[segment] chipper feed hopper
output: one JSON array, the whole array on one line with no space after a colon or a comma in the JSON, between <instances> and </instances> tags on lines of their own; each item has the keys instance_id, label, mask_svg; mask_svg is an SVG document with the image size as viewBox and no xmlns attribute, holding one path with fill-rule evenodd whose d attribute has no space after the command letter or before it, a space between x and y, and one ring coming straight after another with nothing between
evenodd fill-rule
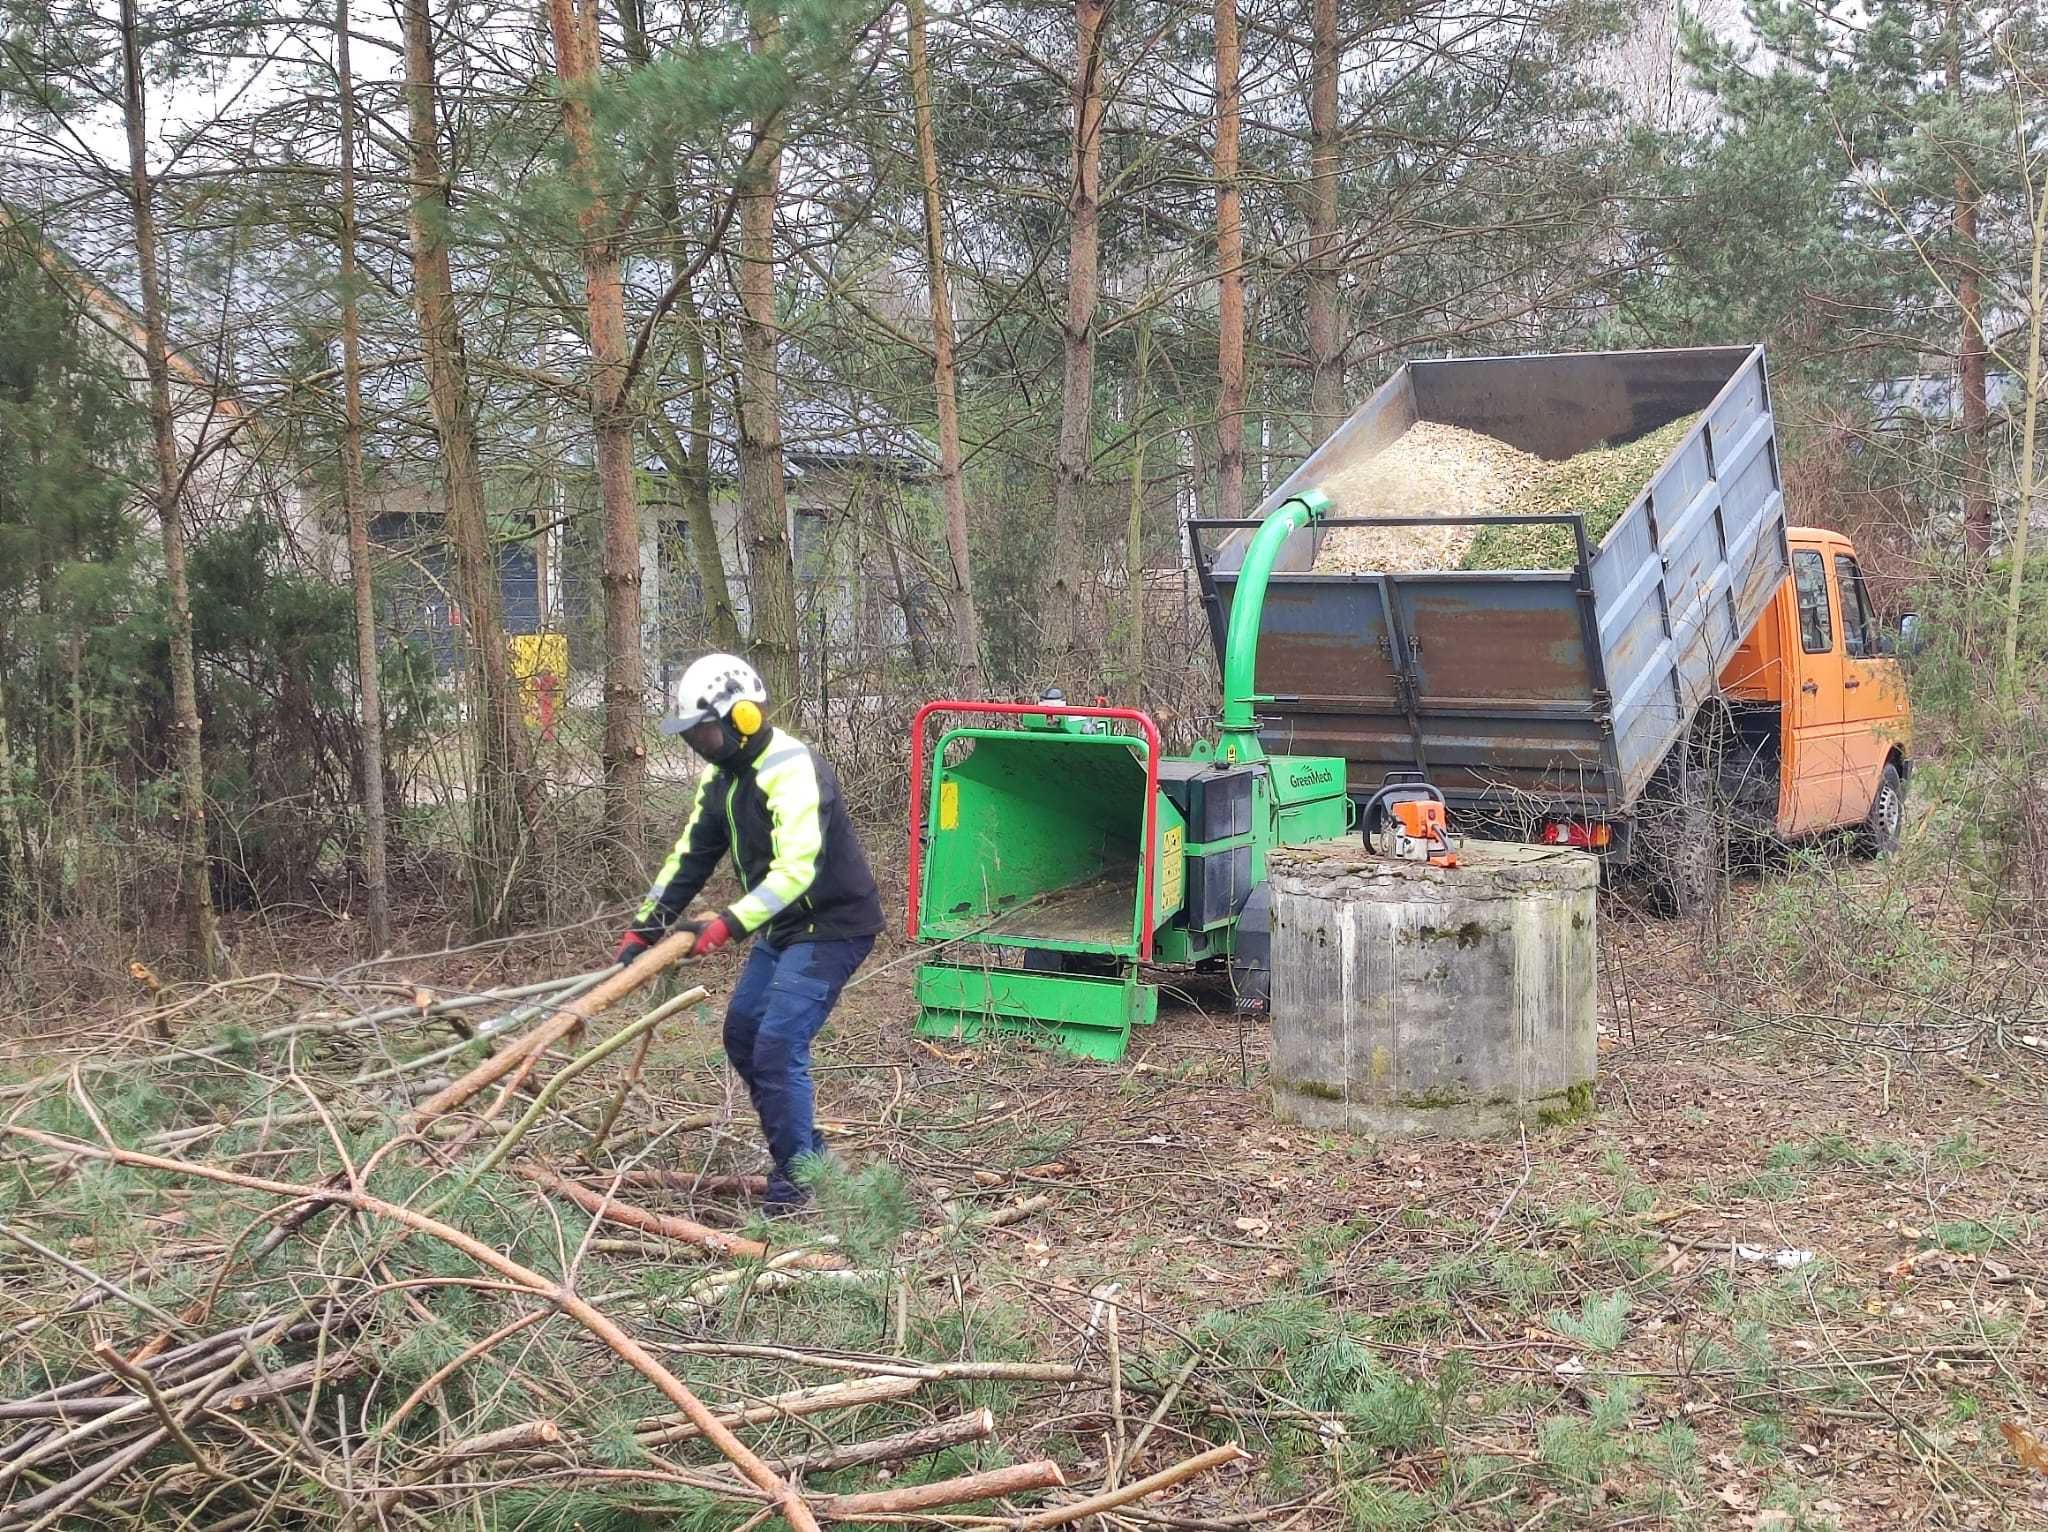
<instances>
[{"instance_id":1,"label":"chipper feed hopper","mask_svg":"<svg viewBox=\"0 0 2048 1532\"><path fill-rule=\"evenodd\" d=\"M1224 705L1217 737L1183 756L1165 757L1155 722L1135 709L947 700L924 705L913 722L908 935L947 948L917 972L920 1034L962 1040L993 1030L1038 1035L1085 1056L1112 1061L1123 1056L1132 1026L1155 1018L1158 990L1142 976L1146 964L1226 967L1241 1006L1260 1009L1267 993L1265 858L1270 847L1342 836L1350 825L1345 764L1339 757L1268 756L1261 747L1252 682L1265 577L1287 536L1324 513L1324 498L1312 490L1277 507L1252 540L1238 574L1224 665ZM930 739L926 725L942 715L962 720ZM966 962L958 954L972 943L986 961Z\"/></svg>"}]
</instances>

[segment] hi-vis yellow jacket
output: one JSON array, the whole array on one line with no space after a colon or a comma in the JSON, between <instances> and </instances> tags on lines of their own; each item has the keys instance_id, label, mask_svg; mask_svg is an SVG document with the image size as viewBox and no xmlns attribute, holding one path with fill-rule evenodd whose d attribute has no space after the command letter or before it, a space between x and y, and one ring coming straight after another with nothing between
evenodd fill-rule
<instances>
[{"instance_id":1,"label":"hi-vis yellow jacket","mask_svg":"<svg viewBox=\"0 0 2048 1532\"><path fill-rule=\"evenodd\" d=\"M884 926L875 882L849 820L832 766L801 740L772 727L753 738L736 758L702 773L686 825L637 913L635 929L652 941L683 913L729 851L745 892L722 913L735 936L761 931L775 945L876 935Z\"/></svg>"}]
</instances>

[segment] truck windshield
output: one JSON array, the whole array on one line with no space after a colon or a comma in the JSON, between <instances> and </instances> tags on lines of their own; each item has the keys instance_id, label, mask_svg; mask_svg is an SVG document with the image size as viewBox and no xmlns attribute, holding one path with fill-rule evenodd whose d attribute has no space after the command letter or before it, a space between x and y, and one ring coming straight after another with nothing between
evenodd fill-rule
<instances>
[{"instance_id":1,"label":"truck windshield","mask_svg":"<svg viewBox=\"0 0 2048 1532\"><path fill-rule=\"evenodd\" d=\"M1879 653L1866 591L1857 561L1852 556L1837 554L1835 560L1846 652L1853 657L1867 657Z\"/></svg>"},{"instance_id":2,"label":"truck windshield","mask_svg":"<svg viewBox=\"0 0 2048 1532\"><path fill-rule=\"evenodd\" d=\"M1828 595L1826 570L1820 553L1812 550L1794 550L1793 563L1797 593L1802 646L1807 653L1826 653L1833 649L1833 634Z\"/></svg>"}]
</instances>

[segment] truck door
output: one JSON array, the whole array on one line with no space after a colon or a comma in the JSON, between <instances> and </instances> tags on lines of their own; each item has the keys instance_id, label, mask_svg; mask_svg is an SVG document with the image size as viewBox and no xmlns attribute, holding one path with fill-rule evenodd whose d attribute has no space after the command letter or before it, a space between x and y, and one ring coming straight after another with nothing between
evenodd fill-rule
<instances>
[{"instance_id":1,"label":"truck door","mask_svg":"<svg viewBox=\"0 0 2048 1532\"><path fill-rule=\"evenodd\" d=\"M1829 575L1820 549L1795 544L1791 550L1799 645L1789 672L1784 717L1790 752L1786 833L1794 836L1839 824L1844 760L1841 737L1843 722L1842 653L1830 593Z\"/></svg>"},{"instance_id":2,"label":"truck door","mask_svg":"<svg viewBox=\"0 0 2048 1532\"><path fill-rule=\"evenodd\" d=\"M1852 554L1837 552L1833 557L1843 644L1842 796L1838 809L1839 823L1856 823L1867 817L1889 751L1896 741L1901 681L1895 661L1883 655L1879 628L1857 560Z\"/></svg>"}]
</instances>

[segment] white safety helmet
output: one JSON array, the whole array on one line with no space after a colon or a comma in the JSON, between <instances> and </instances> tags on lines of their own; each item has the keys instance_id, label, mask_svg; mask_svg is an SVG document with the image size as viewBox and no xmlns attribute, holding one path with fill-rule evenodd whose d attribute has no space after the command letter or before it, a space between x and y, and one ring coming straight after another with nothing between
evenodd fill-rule
<instances>
[{"instance_id":1,"label":"white safety helmet","mask_svg":"<svg viewBox=\"0 0 2048 1532\"><path fill-rule=\"evenodd\" d=\"M763 724L768 692L758 672L744 660L728 653L713 653L698 658L685 669L674 690L674 715L661 723L661 733L672 736L714 719L728 719L742 738L758 733Z\"/></svg>"}]
</instances>

